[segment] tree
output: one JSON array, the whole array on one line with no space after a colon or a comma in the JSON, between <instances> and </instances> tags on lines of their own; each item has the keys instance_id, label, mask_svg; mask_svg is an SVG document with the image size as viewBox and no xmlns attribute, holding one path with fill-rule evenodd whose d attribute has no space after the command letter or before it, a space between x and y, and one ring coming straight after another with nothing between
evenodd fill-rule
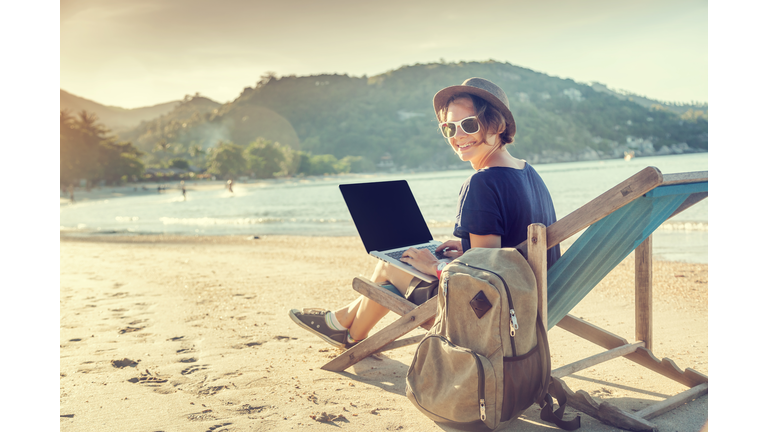
<instances>
[{"instance_id":1,"label":"tree","mask_svg":"<svg viewBox=\"0 0 768 432\"><path fill-rule=\"evenodd\" d=\"M353 173L376 172L376 166L367 158L360 156L347 156L339 160L336 166L336 171L339 173L347 173L351 172Z\"/></svg>"},{"instance_id":2,"label":"tree","mask_svg":"<svg viewBox=\"0 0 768 432\"><path fill-rule=\"evenodd\" d=\"M190 166L189 162L187 160L178 158L170 161L168 165L169 168L172 168L184 170L189 170Z\"/></svg>"},{"instance_id":3,"label":"tree","mask_svg":"<svg viewBox=\"0 0 768 432\"><path fill-rule=\"evenodd\" d=\"M104 145L102 153L102 165L104 169L103 179L109 183L115 183L124 182L133 177L139 177L144 171L145 167L140 159L143 153L139 151L128 142L122 142L118 143L109 143Z\"/></svg>"},{"instance_id":4,"label":"tree","mask_svg":"<svg viewBox=\"0 0 768 432\"><path fill-rule=\"evenodd\" d=\"M208 172L214 175L218 175L230 179L243 174L247 172L248 167L248 163L244 155L244 151L243 147L230 142L219 141L212 150L209 156L209 165Z\"/></svg>"},{"instance_id":5,"label":"tree","mask_svg":"<svg viewBox=\"0 0 768 432\"><path fill-rule=\"evenodd\" d=\"M145 167L139 158L144 155L129 142L118 142L109 129L98 123L98 117L94 114L82 110L75 118L66 111L60 111L60 183L65 184L73 184L83 178L91 182L103 180L113 183L125 180L129 177L141 175Z\"/></svg>"},{"instance_id":6,"label":"tree","mask_svg":"<svg viewBox=\"0 0 768 432\"><path fill-rule=\"evenodd\" d=\"M328 154L323 155L319 155L311 156L309 160L309 175L316 175L333 174L337 173L336 169L336 165L338 161L335 156Z\"/></svg>"},{"instance_id":7,"label":"tree","mask_svg":"<svg viewBox=\"0 0 768 432\"><path fill-rule=\"evenodd\" d=\"M290 156L286 150L291 151L283 147L278 143L267 140L263 138L259 138L247 147L245 151L245 156L248 163L248 168L253 175L257 178L272 178L286 171L285 163L289 160Z\"/></svg>"}]
</instances>

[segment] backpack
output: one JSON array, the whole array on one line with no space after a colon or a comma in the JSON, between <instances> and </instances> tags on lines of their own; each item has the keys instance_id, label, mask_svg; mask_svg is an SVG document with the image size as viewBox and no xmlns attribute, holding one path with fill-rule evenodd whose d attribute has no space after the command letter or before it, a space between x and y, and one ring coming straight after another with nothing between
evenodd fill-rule
<instances>
[{"instance_id":1,"label":"backpack","mask_svg":"<svg viewBox=\"0 0 768 432\"><path fill-rule=\"evenodd\" d=\"M419 410L435 422L463 430L495 430L514 420L535 402L542 407L541 418L567 430L574 430L580 426L580 416L566 422L562 418L566 401L564 392L558 390L556 395L560 408L553 413L553 400L549 393L551 366L547 335L537 309L538 296L534 274L524 257L514 248L473 248L446 266L442 272L438 288L438 308L434 324L419 344L406 377L406 395Z\"/></svg>"}]
</instances>

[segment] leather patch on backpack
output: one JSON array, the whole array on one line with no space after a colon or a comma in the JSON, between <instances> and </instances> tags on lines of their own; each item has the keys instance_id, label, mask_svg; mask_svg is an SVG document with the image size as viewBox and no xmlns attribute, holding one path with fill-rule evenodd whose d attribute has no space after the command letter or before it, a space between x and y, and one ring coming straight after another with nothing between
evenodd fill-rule
<instances>
[{"instance_id":1,"label":"leather patch on backpack","mask_svg":"<svg viewBox=\"0 0 768 432\"><path fill-rule=\"evenodd\" d=\"M478 319L482 318L487 311L491 309L492 305L482 290L476 294L470 302L470 304Z\"/></svg>"}]
</instances>

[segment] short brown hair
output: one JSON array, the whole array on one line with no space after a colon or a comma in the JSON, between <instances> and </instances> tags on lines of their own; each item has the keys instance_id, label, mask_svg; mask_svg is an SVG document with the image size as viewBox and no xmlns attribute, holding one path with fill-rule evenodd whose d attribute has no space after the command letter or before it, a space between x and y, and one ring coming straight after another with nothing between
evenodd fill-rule
<instances>
[{"instance_id":1,"label":"short brown hair","mask_svg":"<svg viewBox=\"0 0 768 432\"><path fill-rule=\"evenodd\" d=\"M508 128L503 114L485 100L477 96L467 93L457 93L448 99L443 107L439 108L438 115L439 121L446 121L448 106L457 99L469 99L472 103L479 121L480 129L479 131L484 141L488 131L496 131L499 135L499 139L502 147L507 144L514 142L514 136Z\"/></svg>"}]
</instances>

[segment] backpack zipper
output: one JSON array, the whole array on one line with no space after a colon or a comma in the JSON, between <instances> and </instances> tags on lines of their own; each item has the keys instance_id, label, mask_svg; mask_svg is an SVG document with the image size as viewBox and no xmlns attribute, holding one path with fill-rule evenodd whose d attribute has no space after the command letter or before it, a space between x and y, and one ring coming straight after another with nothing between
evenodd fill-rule
<instances>
[{"instance_id":1,"label":"backpack zipper","mask_svg":"<svg viewBox=\"0 0 768 432\"><path fill-rule=\"evenodd\" d=\"M458 347L446 338L439 336L440 338L445 340L450 345L455 348L464 350L472 355L475 359L477 366L479 378L478 381L478 389L480 412L480 417L482 421L486 421L485 392L485 379L484 370L482 366L482 363L477 354L472 351L462 347ZM445 301L445 310L448 311L448 299L447 292L450 275L446 274L443 279L443 293Z\"/></svg>"},{"instance_id":2,"label":"backpack zipper","mask_svg":"<svg viewBox=\"0 0 768 432\"><path fill-rule=\"evenodd\" d=\"M512 350L513 357L517 357L515 342L515 338L516 330L519 328L517 319L514 308L510 291L506 282L499 274L490 270L474 266L458 261L455 263L474 269L488 272L497 276L501 280L504 285L508 300L509 307L510 313L510 339Z\"/></svg>"},{"instance_id":3,"label":"backpack zipper","mask_svg":"<svg viewBox=\"0 0 768 432\"><path fill-rule=\"evenodd\" d=\"M445 337L437 335L433 335L443 340L452 347L466 352L472 355L476 362L478 373L478 390L480 413L480 419L485 422L486 418L485 393L485 376L483 366L478 354L466 348L458 346Z\"/></svg>"}]
</instances>

